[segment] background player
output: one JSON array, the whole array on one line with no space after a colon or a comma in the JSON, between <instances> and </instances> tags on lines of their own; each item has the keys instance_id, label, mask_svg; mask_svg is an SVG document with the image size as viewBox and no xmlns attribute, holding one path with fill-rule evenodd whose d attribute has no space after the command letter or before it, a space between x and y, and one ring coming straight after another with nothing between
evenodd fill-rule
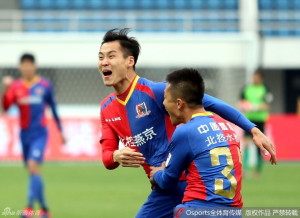
<instances>
[{"instance_id":1,"label":"background player","mask_svg":"<svg viewBox=\"0 0 300 218\"><path fill-rule=\"evenodd\" d=\"M35 201L38 201L42 209L40 212L40 217L49 217L49 212L46 203L44 193L44 185L40 173L40 165L42 162L48 135L46 127L45 109L47 104L50 106L57 125L60 131L61 137L64 142L60 120L57 113L52 84L49 80L42 78L36 74L36 66L34 56L30 54L23 54L20 61L19 69L21 73L21 78L15 81L9 77L3 78L3 84L7 87L2 100L3 108L6 112L14 103L19 107L20 117L21 133L20 133L23 155L23 159L26 165L29 175L28 198L27 208L24 210L23 217L30 217L33 212L33 205Z\"/></svg>"},{"instance_id":2,"label":"background player","mask_svg":"<svg viewBox=\"0 0 300 218\"><path fill-rule=\"evenodd\" d=\"M184 124L177 127L173 135L169 148L169 155L165 164L160 167L151 167L151 175L150 180L156 185L164 189L168 189L175 186L183 171L187 172L187 186L184 194L183 203L180 207L242 207L243 204L241 194L242 172L241 174L242 166L240 158L240 147L237 135L229 122L206 111L203 107L201 100L204 94L204 83L202 77L196 70L184 68L180 70L175 71L167 76L168 85L165 91L165 96L164 105L170 116L173 125Z\"/></svg>"},{"instance_id":3,"label":"background player","mask_svg":"<svg viewBox=\"0 0 300 218\"><path fill-rule=\"evenodd\" d=\"M135 66L137 62L140 50L140 44L133 38L127 36L128 29L117 30L115 29L107 32L104 37L99 52L99 70L105 85L113 87L115 92L110 95L101 102L101 110L102 136L100 141L102 146L102 160L107 169L113 169L121 165L127 167L139 167L141 163L148 177L150 171L149 166L160 166L163 161L167 158L167 149L169 141L175 128L171 123L163 104L164 94L166 83L156 83L143 78L139 78L135 71ZM271 162L276 162L276 158L272 143L262 133L237 110L221 101L208 95L204 95L203 104L206 109L214 112L252 133L254 142L261 148L264 153L267 149L271 154ZM165 191L158 189L154 189L136 217L159 217L172 216L172 208L181 202L182 196L179 190L183 191L185 186L184 182L178 182L178 191ZM125 148L117 149L120 141L125 145Z\"/></svg>"},{"instance_id":4,"label":"background player","mask_svg":"<svg viewBox=\"0 0 300 218\"><path fill-rule=\"evenodd\" d=\"M252 76L252 83L244 87L241 93L241 100L239 103L239 107L244 113L247 118L252 122L256 124L257 128L264 132L265 123L269 116L270 104L273 99L273 95L269 90L264 83L262 74L258 69ZM249 133L245 131L245 144L243 158L243 166L245 171L249 170L249 147L251 143L251 139ZM260 174L262 169L263 163L263 159L258 148L257 151L257 161L254 174L257 178Z\"/></svg>"}]
</instances>

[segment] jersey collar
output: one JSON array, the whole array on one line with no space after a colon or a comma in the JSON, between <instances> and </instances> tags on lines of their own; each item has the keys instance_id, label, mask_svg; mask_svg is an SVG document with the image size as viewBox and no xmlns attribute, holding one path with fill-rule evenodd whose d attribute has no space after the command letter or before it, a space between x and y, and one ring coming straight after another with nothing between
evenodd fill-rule
<instances>
[{"instance_id":1,"label":"jersey collar","mask_svg":"<svg viewBox=\"0 0 300 218\"><path fill-rule=\"evenodd\" d=\"M117 97L116 98L118 102L125 106L129 100L136 86L137 82L140 77L137 75L136 76L133 81L132 84L132 85L128 94L125 100L124 101L120 99Z\"/></svg>"},{"instance_id":2,"label":"jersey collar","mask_svg":"<svg viewBox=\"0 0 300 218\"><path fill-rule=\"evenodd\" d=\"M209 112L204 112L200 113L197 113L192 115L192 118L200 116L213 116L213 113Z\"/></svg>"}]
</instances>

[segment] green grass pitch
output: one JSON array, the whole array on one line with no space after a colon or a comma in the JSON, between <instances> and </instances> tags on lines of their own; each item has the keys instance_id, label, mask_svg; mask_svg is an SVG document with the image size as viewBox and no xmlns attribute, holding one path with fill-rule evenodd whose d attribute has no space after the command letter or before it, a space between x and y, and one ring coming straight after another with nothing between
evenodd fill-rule
<instances>
[{"instance_id":1,"label":"green grass pitch","mask_svg":"<svg viewBox=\"0 0 300 218\"><path fill-rule=\"evenodd\" d=\"M47 201L52 212L54 218L84 218L88 217L97 218L126 218L134 217L139 208L146 199L151 190L147 179L142 169L119 168L112 171L107 170L99 163L73 163L68 164L50 163L45 163L43 167L43 174L46 184L46 189ZM246 207L295 207L300 206L300 163L280 163L275 166L265 164L263 175L257 179L244 179L243 186L243 194L244 202ZM11 211L15 211L23 209L25 205L26 199L27 175L23 167L19 165L9 165L0 163L0 218L4 208L9 207Z\"/></svg>"}]
</instances>

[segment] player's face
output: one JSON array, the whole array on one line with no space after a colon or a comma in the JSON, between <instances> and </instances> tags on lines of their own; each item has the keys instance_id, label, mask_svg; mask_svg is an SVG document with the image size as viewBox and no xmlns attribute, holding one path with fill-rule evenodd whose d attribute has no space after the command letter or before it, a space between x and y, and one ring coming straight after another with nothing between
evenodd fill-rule
<instances>
[{"instance_id":1,"label":"player's face","mask_svg":"<svg viewBox=\"0 0 300 218\"><path fill-rule=\"evenodd\" d=\"M163 103L168 113L169 113L172 124L175 126L183 122L182 115L181 117L181 112L178 107L177 100L174 100L173 96L171 95L170 88L170 84L168 84L164 92L164 99Z\"/></svg>"},{"instance_id":2,"label":"player's face","mask_svg":"<svg viewBox=\"0 0 300 218\"><path fill-rule=\"evenodd\" d=\"M99 54L99 60L98 65L99 71L103 79L104 84L107 86L118 86L118 84L122 84L122 81L126 80L128 76L129 71L133 71L133 66L134 60L133 56L131 56L125 57L119 41L111 41L113 42L108 42L103 44L100 49Z\"/></svg>"},{"instance_id":3,"label":"player's face","mask_svg":"<svg viewBox=\"0 0 300 218\"><path fill-rule=\"evenodd\" d=\"M26 79L32 79L36 74L36 66L33 62L26 60L24 60L20 65L19 67L22 77Z\"/></svg>"},{"instance_id":4,"label":"player's face","mask_svg":"<svg viewBox=\"0 0 300 218\"><path fill-rule=\"evenodd\" d=\"M252 80L253 78L253 83L256 85L260 85L262 82L262 77L258 74L253 74Z\"/></svg>"}]
</instances>

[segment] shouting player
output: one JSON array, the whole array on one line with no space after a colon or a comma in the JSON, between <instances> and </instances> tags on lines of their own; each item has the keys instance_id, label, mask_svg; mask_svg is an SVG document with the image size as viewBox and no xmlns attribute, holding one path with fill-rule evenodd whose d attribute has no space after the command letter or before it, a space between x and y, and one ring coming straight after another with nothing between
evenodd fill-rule
<instances>
[{"instance_id":1,"label":"shouting player","mask_svg":"<svg viewBox=\"0 0 300 218\"><path fill-rule=\"evenodd\" d=\"M178 125L172 137L169 149L169 154L166 162L160 167L151 167L150 181L164 190L175 186L184 170L187 175L187 185L183 199L183 203L178 207L242 207L243 204L241 195L242 169L239 140L230 123L223 119L205 111L202 104L202 98L204 94L204 84L203 79L197 70L184 68L180 70L175 71L167 76L167 80L168 84L165 93L164 105L169 114L173 125Z\"/></svg>"},{"instance_id":2,"label":"shouting player","mask_svg":"<svg viewBox=\"0 0 300 218\"><path fill-rule=\"evenodd\" d=\"M28 198L27 208L23 211L23 217L30 217L33 213L33 205L36 200L41 205L40 217L49 217L49 212L46 203L44 193L44 185L40 173L40 165L42 162L48 135L46 127L45 109L47 104L51 107L56 123L61 133L62 128L57 112L54 97L52 85L50 81L40 77L36 73L36 67L34 55L29 54L25 54L21 57L19 67L22 77L14 82L10 77L3 78L3 82L7 87L3 97L2 105L5 111L9 109L11 105L15 104L19 107L20 117L21 133L20 133L23 155L23 159L26 165L29 175Z\"/></svg>"},{"instance_id":3,"label":"shouting player","mask_svg":"<svg viewBox=\"0 0 300 218\"><path fill-rule=\"evenodd\" d=\"M136 39L127 36L128 29L114 29L107 32L104 37L99 52L99 61L98 66L105 85L113 87L115 92L106 97L101 103L101 112L102 136L100 140L102 147L102 156L105 167L109 169L114 169L120 165L126 167L139 167L141 164L149 177L150 170L150 166L161 166L162 162L166 160L168 152L168 145L175 128L171 123L169 116L163 105L164 95L164 90L167 84L163 82L153 82L144 78L140 78L135 71L135 66L137 62L140 50L140 45ZM238 111L220 100L208 95L204 95L203 100L203 105L206 109L215 113L236 124L253 135L253 139L257 146L265 153L269 151L271 155L271 162L275 163L276 159L273 145L268 138ZM177 187L173 190L169 190L165 191L158 188L153 189L149 197L140 210L136 217L172 217L172 209L182 200L185 184L184 178L181 178L181 182L177 183ZM121 149L117 148L120 140L125 146Z\"/></svg>"}]
</instances>

